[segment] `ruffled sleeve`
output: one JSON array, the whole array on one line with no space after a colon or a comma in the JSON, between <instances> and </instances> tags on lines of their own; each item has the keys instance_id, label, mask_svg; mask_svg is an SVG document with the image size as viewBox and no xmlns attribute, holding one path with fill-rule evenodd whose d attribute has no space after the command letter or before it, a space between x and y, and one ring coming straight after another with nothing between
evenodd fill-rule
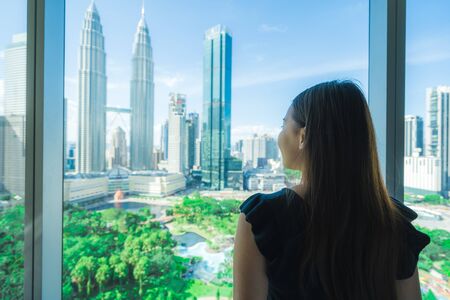
<instances>
[{"instance_id":1,"label":"ruffled sleeve","mask_svg":"<svg viewBox=\"0 0 450 300\"><path fill-rule=\"evenodd\" d=\"M430 243L430 237L426 234L418 230L412 225L411 221L417 218L417 213L396 199L391 197L394 202L399 209L402 214L405 218L404 227L405 234L406 246L403 252L404 253L400 253L399 260L399 266L397 272L397 279L399 280L406 279L412 276L416 268L419 257L420 252Z\"/></svg>"},{"instance_id":2,"label":"ruffled sleeve","mask_svg":"<svg viewBox=\"0 0 450 300\"><path fill-rule=\"evenodd\" d=\"M277 255L281 240L280 234L277 234L276 226L277 228L275 200L262 193L256 193L245 200L239 207L240 211L245 214L246 221L250 223L256 244L260 252L268 261L272 261Z\"/></svg>"}]
</instances>

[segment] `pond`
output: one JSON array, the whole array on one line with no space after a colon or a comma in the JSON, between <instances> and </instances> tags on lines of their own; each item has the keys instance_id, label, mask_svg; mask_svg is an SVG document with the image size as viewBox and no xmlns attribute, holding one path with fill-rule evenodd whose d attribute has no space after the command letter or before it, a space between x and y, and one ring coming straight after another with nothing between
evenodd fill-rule
<instances>
[{"instance_id":1,"label":"pond","mask_svg":"<svg viewBox=\"0 0 450 300\"><path fill-rule=\"evenodd\" d=\"M182 257L192 257L196 256L201 257L201 261L193 267L192 276L206 281L210 281L214 279L219 271L221 271L221 264L225 261L227 254L231 252L232 247L226 248L219 252L214 252L211 250L203 237L193 232L187 232L181 235L173 236L175 240L177 240L178 244L176 248L176 254Z\"/></svg>"},{"instance_id":2,"label":"pond","mask_svg":"<svg viewBox=\"0 0 450 300\"><path fill-rule=\"evenodd\" d=\"M178 245L186 247L191 247L196 244L200 242L204 242L205 240L205 238L198 234L193 232L187 232L180 235L172 235L173 239L177 241Z\"/></svg>"}]
</instances>

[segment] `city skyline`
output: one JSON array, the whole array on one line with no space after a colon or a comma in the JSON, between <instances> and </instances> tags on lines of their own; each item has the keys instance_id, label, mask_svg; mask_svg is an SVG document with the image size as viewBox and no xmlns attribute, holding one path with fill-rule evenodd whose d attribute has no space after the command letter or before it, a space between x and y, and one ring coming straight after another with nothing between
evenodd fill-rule
<instances>
[{"instance_id":1,"label":"city skyline","mask_svg":"<svg viewBox=\"0 0 450 300\"><path fill-rule=\"evenodd\" d=\"M219 22L228 24L243 42L234 49L236 66L234 74L238 77L233 88L233 98L237 101L233 109L237 111L246 111L253 101L248 101L249 95L267 103L274 99L284 101L281 105L274 106L262 105L252 117L254 121L245 122L245 117L237 113L232 114L233 137L248 137L250 132L277 132L279 122L277 115L283 116L291 98L308 85L320 81L323 76L317 74L334 68L333 78L339 73L338 56L345 62L356 56L367 60L368 1L352 0L343 4L335 1L326 4L312 3L281 5L265 2L256 7L249 3L238 3L230 0L225 3L209 3L203 8L197 0L189 4L192 8L187 14L183 8L188 3L147 3L150 19L149 26L156 44L154 51L159 65L155 65L155 108L158 119L155 118L155 144L159 143L159 126L166 117L166 101L169 91L185 92L191 101L187 104L189 111L201 112L201 95L195 95L183 87L193 86L189 80L194 77L201 81L201 55L194 48L200 48L196 43L186 43L187 39L201 41L203 30ZM424 109L425 87L450 84L450 75L443 71L450 68L450 58L446 49L450 48L450 39L444 38L449 35L445 30L450 24L444 14L450 7L450 3L440 0L418 9L418 5L408 5L406 63L406 114L420 114ZM128 107L129 81L132 67L127 65L131 58L131 46L136 23L139 19L141 1L123 3L118 1L95 1L101 12L107 38L106 49L108 56L107 69L109 73L108 90L108 105ZM68 1L66 19L66 43L66 95L69 101L69 115L76 110L77 94L77 69L79 30L84 12L90 1ZM278 73L282 71L294 78L297 73L292 68L303 67L298 61L308 59L303 78L288 80L274 75L271 91L267 91L267 81L244 88L241 81L250 70L250 77L263 81L260 75L268 74L264 70ZM333 49L317 51L327 41L315 41L334 28L341 30L345 28L347 37ZM283 60L276 54L279 49L276 44L287 40L294 35L303 37L297 43L306 41L315 47L301 47L303 53L299 56L295 47L283 50ZM7 45L13 34L25 31L24 22L14 22L0 33L0 45ZM4 3L6 9L0 13L3 20L24 18L15 10L7 9L10 4ZM4 49L0 49L0 103L4 84L2 76ZM176 24L164 17L164 11L174 12L177 19ZM177 44L184 44L184 60L176 55ZM367 70L359 70L358 74L366 78L362 82L367 92ZM116 22L114 10L121 11L122 22ZM300 26L303 22L317 25L314 30ZM69 134L69 141L75 141L76 134L72 130ZM210 16L205 12L214 8L218 15ZM251 9L253 13L242 19L237 18ZM76 127L76 121L69 118L69 127ZM339 16L340 25L334 24L337 20L330 15ZM277 19L276 15L285 15L284 21ZM283 67L284 62L291 62L288 69ZM340 44L356 46L351 49ZM201 86L195 84L196 90L201 90ZM192 26L186 26L186 22L193 22ZM166 39L168 33L174 38ZM316 22L327 17L325 22ZM292 16L299 14L303 18L299 18ZM338 38L343 38L341 34L335 34ZM17 3L14 8L25 4ZM177 6L180 10L170 10ZM308 10L318 14L308 14ZM440 46L434 47L438 42Z\"/></svg>"},{"instance_id":2,"label":"city skyline","mask_svg":"<svg viewBox=\"0 0 450 300\"><path fill-rule=\"evenodd\" d=\"M213 17L206 17L201 23L206 25L195 24L194 27L181 30L179 23L187 21L184 17L178 18L176 22L169 27L178 28L181 33L176 33L172 42L165 36L162 40L161 35L168 31L168 26L161 22L158 12L160 4L153 3L146 7L155 56L155 129L162 122L167 113L165 108L167 104L166 100L169 92L178 92L185 93L189 100L187 104L188 111L201 113L201 76L201 50L202 38L204 30L218 23L226 24L244 38L243 34L249 35L248 30L241 24L237 27L233 25L237 20L231 20L227 22L225 12L221 13L218 21L212 21ZM119 23L111 20L112 16L110 12L120 5L114 2L106 4L96 0L104 25L108 58L108 106L116 106L127 107L127 95L117 92L126 88L128 84L123 78L129 70L127 63L130 58L129 51L126 46L131 35L130 28L134 27L140 8L140 2L132 3L120 10L128 12L123 14L123 20ZM233 107L236 111L249 110L249 105L253 107L257 96L260 100L265 92L255 92L255 83L249 82L246 73L260 63L261 57L256 52L251 38L246 42L236 48L237 60L240 65L236 67L235 75L239 77L233 89L233 94L236 98L237 105ZM233 128L233 137L247 136L254 132L277 134L279 130L279 120L274 119L262 122L265 118L262 112L251 117L260 119L253 121L245 121L237 113L232 115L233 120L237 119ZM277 41L289 34L291 29L286 32L277 32L276 25L265 24L255 24L254 30L260 41L265 44L273 39ZM79 24L79 20L76 16L86 3L79 3L69 2L67 9L67 36L71 36L72 26ZM67 40L67 58L71 57L74 59L67 59L67 72L66 89L72 110L75 104L70 95L71 85L73 81L71 77L70 65L77 55L70 48L71 40ZM283 115L288 103L300 89L296 88L290 90L288 95L283 97L286 101L285 108L279 107L279 116ZM155 145L159 142L158 134L160 130L155 130ZM253 65L243 68L246 61L251 61ZM197 7L197 12L204 16L202 10ZM241 96L238 90L242 90L246 93ZM111 26L107 26L108 18ZM239 26L246 30L238 30ZM120 43L116 42L120 35ZM336 71L336 66L330 67ZM258 58L251 58L255 54ZM221 11L219 6L216 11ZM181 61L181 56L186 58ZM307 69L312 70L311 65ZM171 70L165 71L166 67ZM264 63L268 64L265 58ZM281 31L285 29L281 26Z\"/></svg>"}]
</instances>

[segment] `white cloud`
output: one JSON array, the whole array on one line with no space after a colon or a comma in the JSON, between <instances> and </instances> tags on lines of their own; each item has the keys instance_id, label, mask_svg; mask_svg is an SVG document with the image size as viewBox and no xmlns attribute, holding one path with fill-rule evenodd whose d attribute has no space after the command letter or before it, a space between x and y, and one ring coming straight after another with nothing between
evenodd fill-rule
<instances>
[{"instance_id":1,"label":"white cloud","mask_svg":"<svg viewBox=\"0 0 450 300\"><path fill-rule=\"evenodd\" d=\"M438 52L423 53L417 54L409 58L407 58L406 63L409 64L415 65L422 64L445 61L450 59L450 53L443 51L436 51Z\"/></svg>"},{"instance_id":2,"label":"white cloud","mask_svg":"<svg viewBox=\"0 0 450 300\"><path fill-rule=\"evenodd\" d=\"M244 126L240 126L232 127L231 132L233 143L237 142L238 140L252 137L255 134L261 135L266 134L275 138L277 138L278 135L281 129L282 128L274 127L269 127L265 125L242 125Z\"/></svg>"},{"instance_id":3,"label":"white cloud","mask_svg":"<svg viewBox=\"0 0 450 300\"><path fill-rule=\"evenodd\" d=\"M339 72L343 72L366 69L367 67L367 61L363 59L355 59L353 60L323 63L313 66L303 67L287 70L262 70L255 74L246 74L245 76L239 77L234 80L233 87L236 88L245 87L276 82L310 77Z\"/></svg>"},{"instance_id":4,"label":"white cloud","mask_svg":"<svg viewBox=\"0 0 450 300\"><path fill-rule=\"evenodd\" d=\"M181 73L170 74L166 73L161 73L163 74L156 74L155 77L155 83L163 84L164 85L170 88L174 87L179 84L183 82L184 82L185 78Z\"/></svg>"},{"instance_id":5,"label":"white cloud","mask_svg":"<svg viewBox=\"0 0 450 300\"><path fill-rule=\"evenodd\" d=\"M126 66L117 61L113 59L108 59L107 64L107 73L116 73L121 74L130 67L127 64Z\"/></svg>"},{"instance_id":6,"label":"white cloud","mask_svg":"<svg viewBox=\"0 0 450 300\"><path fill-rule=\"evenodd\" d=\"M262 24L259 26L259 30L260 32L271 33L275 32L282 33L286 32L288 28L284 25L276 25Z\"/></svg>"},{"instance_id":7,"label":"white cloud","mask_svg":"<svg viewBox=\"0 0 450 300\"><path fill-rule=\"evenodd\" d=\"M424 64L443 61L450 59L450 53L446 49L450 49L450 43L449 41L450 37L448 34L445 36L441 35L435 36L430 36L412 41L410 45L407 45L406 50L406 63L414 65Z\"/></svg>"},{"instance_id":8,"label":"white cloud","mask_svg":"<svg viewBox=\"0 0 450 300\"><path fill-rule=\"evenodd\" d=\"M128 90L129 88L129 84L130 83L121 81L122 82L108 82L107 85L108 90L121 90L125 89Z\"/></svg>"}]
</instances>

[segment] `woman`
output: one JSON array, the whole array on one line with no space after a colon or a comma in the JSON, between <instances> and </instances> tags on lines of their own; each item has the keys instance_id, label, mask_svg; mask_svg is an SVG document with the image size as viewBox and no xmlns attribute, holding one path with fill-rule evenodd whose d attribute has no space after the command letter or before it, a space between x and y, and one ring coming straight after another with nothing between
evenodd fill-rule
<instances>
[{"instance_id":1,"label":"woman","mask_svg":"<svg viewBox=\"0 0 450 300\"><path fill-rule=\"evenodd\" d=\"M389 195L382 179L377 154L375 134L367 102L360 88L351 81L332 81L319 84L304 91L293 100L283 120L282 130L277 139L285 168L301 170L302 175L300 184L269 194L257 193L249 197L241 204L234 251L234 300L271 299L323 299L356 300L421 299L417 267L418 253L431 241L427 235L415 229L410 222L417 217L416 213Z\"/></svg>"}]
</instances>

